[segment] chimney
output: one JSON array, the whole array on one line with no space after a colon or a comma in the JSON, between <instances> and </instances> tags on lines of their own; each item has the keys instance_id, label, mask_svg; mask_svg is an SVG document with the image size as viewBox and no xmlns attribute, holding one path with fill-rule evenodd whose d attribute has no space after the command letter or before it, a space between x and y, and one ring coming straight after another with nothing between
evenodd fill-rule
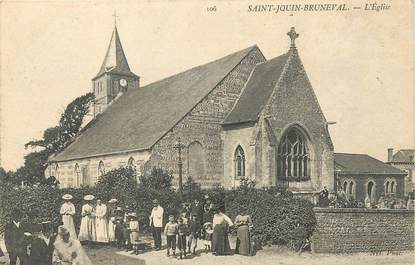
<instances>
[{"instance_id":1,"label":"chimney","mask_svg":"<svg viewBox=\"0 0 415 265\"><path fill-rule=\"evenodd\" d=\"M387 162L392 162L393 152L393 148L388 148L387 151L388 151L388 155Z\"/></svg>"}]
</instances>

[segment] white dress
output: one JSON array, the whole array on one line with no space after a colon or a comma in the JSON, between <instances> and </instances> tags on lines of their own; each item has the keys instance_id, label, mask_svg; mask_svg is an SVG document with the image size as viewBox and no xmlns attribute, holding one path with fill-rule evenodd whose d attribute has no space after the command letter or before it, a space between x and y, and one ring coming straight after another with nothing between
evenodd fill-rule
<instances>
[{"instance_id":1,"label":"white dress","mask_svg":"<svg viewBox=\"0 0 415 265\"><path fill-rule=\"evenodd\" d=\"M108 214L108 238L109 242L113 242L116 241L115 236L115 216L112 216L114 212L112 209L112 211L107 208Z\"/></svg>"},{"instance_id":2,"label":"white dress","mask_svg":"<svg viewBox=\"0 0 415 265\"><path fill-rule=\"evenodd\" d=\"M93 206L89 205L90 204L86 204L82 206L82 216L79 234L78 237L79 241L95 241L96 238L95 233L95 222L94 217Z\"/></svg>"},{"instance_id":3,"label":"white dress","mask_svg":"<svg viewBox=\"0 0 415 265\"><path fill-rule=\"evenodd\" d=\"M62 221L64 226L69 230L71 239L72 238L77 238L77 237L74 224L73 217L75 214L75 206L70 202L66 202L61 206L60 213L62 216Z\"/></svg>"},{"instance_id":4,"label":"white dress","mask_svg":"<svg viewBox=\"0 0 415 265\"><path fill-rule=\"evenodd\" d=\"M107 209L106 205L102 204L101 205L97 205L95 209L95 223L96 241L99 242L103 242L107 243L108 241L108 225L106 216L107 210Z\"/></svg>"}]
</instances>

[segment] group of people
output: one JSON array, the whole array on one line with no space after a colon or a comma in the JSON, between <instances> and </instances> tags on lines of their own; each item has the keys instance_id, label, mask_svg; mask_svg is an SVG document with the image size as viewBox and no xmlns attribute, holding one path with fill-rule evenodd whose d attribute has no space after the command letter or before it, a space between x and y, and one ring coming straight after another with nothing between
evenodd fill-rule
<instances>
[{"instance_id":1,"label":"group of people","mask_svg":"<svg viewBox=\"0 0 415 265\"><path fill-rule=\"evenodd\" d=\"M56 233L53 228L52 223L48 221L41 223L39 231L33 231L28 224L22 222L22 213L15 211L12 214L11 221L5 226L4 239L6 248L9 255L10 265L15 265L18 258L21 265L71 265L75 264L86 265L93 265L78 240L74 239L69 230L64 225L59 226Z\"/></svg>"},{"instance_id":2,"label":"group of people","mask_svg":"<svg viewBox=\"0 0 415 265\"><path fill-rule=\"evenodd\" d=\"M331 199L329 193L329 192L325 186L319 194L318 205L320 207L345 208L350 208L387 209L414 209L414 201L411 195L404 199L397 198L392 195L386 195L382 193L377 201L367 195L364 201L356 201L352 195L348 194L344 191L342 187L339 187L337 193Z\"/></svg>"},{"instance_id":3,"label":"group of people","mask_svg":"<svg viewBox=\"0 0 415 265\"><path fill-rule=\"evenodd\" d=\"M141 246L145 245L140 238L140 227L137 213L127 208L116 207L117 199L111 199L106 205L100 200L95 200L93 195L83 196L84 203L82 207L79 234L76 233L74 220L76 213L75 205L71 202L73 196L69 194L62 195L63 203L59 211L62 217L62 224L57 229L49 221L38 224L39 229L34 230L28 228L33 226L22 224L22 212L14 211L11 220L5 228L5 242L11 265L15 265L18 258L22 265L28 264L35 265L65 265L74 264L87 265L92 264L83 248L83 244L98 243L112 243L116 246L137 255ZM176 257L176 246L179 252L177 258L181 259L188 254L195 255L199 241L203 244L205 252L210 252L215 255L226 255L231 253L228 235L233 229L237 230L237 241L235 253L246 255L251 255L251 246L250 233L252 226L252 221L245 208L241 210L234 222L223 212L223 208L213 204L207 195L203 204L197 198L191 203L184 203L179 211L167 212L168 222L164 223L165 212L157 200L153 200L153 206L149 219L155 250L162 250L162 234L165 235L167 247L167 256Z\"/></svg>"},{"instance_id":4,"label":"group of people","mask_svg":"<svg viewBox=\"0 0 415 265\"><path fill-rule=\"evenodd\" d=\"M60 212L63 224L70 232L72 237L76 238L81 242L92 242L103 243L114 242L116 241L115 230L117 211L121 211L113 206L117 203L117 199L114 198L108 201L108 206L98 199L95 205L91 202L96 198L92 195L87 195L83 198L85 202L81 211L81 222L78 237L76 233L74 221L75 211L75 205L70 201L74 198L71 194L66 194L61 197L64 201L61 207Z\"/></svg>"}]
</instances>

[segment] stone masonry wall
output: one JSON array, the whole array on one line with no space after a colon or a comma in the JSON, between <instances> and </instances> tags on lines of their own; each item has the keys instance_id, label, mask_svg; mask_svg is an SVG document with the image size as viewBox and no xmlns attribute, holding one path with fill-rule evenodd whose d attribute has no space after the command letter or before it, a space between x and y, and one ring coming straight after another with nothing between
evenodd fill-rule
<instances>
[{"instance_id":1,"label":"stone masonry wall","mask_svg":"<svg viewBox=\"0 0 415 265\"><path fill-rule=\"evenodd\" d=\"M167 134L153 146L152 153L150 160L146 165L147 170L154 166L161 167L167 170L172 170L175 177L172 183L177 184L178 168L177 164L178 158L177 150L173 148L176 141L180 136L184 145L188 147L192 142L197 141L202 145L205 157L205 176L194 177L196 181L204 187L209 187L223 182L224 173L223 156L223 143L221 137L222 128L220 124L233 107L250 75L252 70L256 64L266 60L258 48L254 48L212 91ZM183 182L187 180L188 160L187 149L186 147L183 151Z\"/></svg>"},{"instance_id":2,"label":"stone masonry wall","mask_svg":"<svg viewBox=\"0 0 415 265\"><path fill-rule=\"evenodd\" d=\"M348 208L344 209L314 208L317 222L317 226L312 237L312 250L316 253L342 253L365 252L402 251L414 249L414 210L374 209L356 209Z\"/></svg>"},{"instance_id":3,"label":"stone masonry wall","mask_svg":"<svg viewBox=\"0 0 415 265\"><path fill-rule=\"evenodd\" d=\"M311 177L310 181L297 182L293 181L290 182L290 187L304 191L320 191L325 185L329 190L333 190L334 186L333 170L334 166L332 142L327 129L327 123L300 59L296 51L290 50L291 54L281 78L268 103L262 113L262 117L270 117L270 122L276 142L275 148L278 148L279 142L284 133L292 126L300 127L308 137L311 156ZM263 171L268 170L272 173L271 170L276 168L275 159L270 159L271 163L268 169L264 167Z\"/></svg>"}]
</instances>

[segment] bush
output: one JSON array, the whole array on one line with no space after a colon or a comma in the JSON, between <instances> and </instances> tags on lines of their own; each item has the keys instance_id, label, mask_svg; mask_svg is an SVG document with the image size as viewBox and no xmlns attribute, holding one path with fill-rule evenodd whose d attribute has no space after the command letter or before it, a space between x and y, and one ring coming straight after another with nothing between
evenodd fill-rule
<instances>
[{"instance_id":1,"label":"bush","mask_svg":"<svg viewBox=\"0 0 415 265\"><path fill-rule=\"evenodd\" d=\"M50 220L56 225L61 224L61 217L59 211L62 203L61 196L66 193L70 193L74 197L72 201L76 208L75 225L79 227L81 218L80 214L84 195L91 194L105 202L114 197L118 199L121 207L127 206L138 214L141 230L148 230L149 218L152 208L152 200L157 198L165 210L165 224L169 213L178 214L180 207L180 202L177 194L172 187L172 174L160 169L155 169L148 175L140 177L140 184L137 183L137 175L134 168L127 167L109 171L100 179L96 186L90 187L60 189L45 185L34 187L17 188L6 183L0 187L0 234L10 217L13 210L20 210L27 215L23 219L32 223L39 223L46 220ZM201 198L204 194L208 194L214 204L222 207L233 221L240 212L242 207L246 207L253 220L254 226L252 233L253 239L259 245L274 244L298 246L298 242L302 242L312 234L316 223L312 203L304 199L294 198L290 192L284 192L276 188L264 189L255 189L255 183L242 181L240 187L234 190L226 190L219 185L207 190L202 190L198 184L191 179L184 184L184 194L189 201L195 198Z\"/></svg>"}]
</instances>

